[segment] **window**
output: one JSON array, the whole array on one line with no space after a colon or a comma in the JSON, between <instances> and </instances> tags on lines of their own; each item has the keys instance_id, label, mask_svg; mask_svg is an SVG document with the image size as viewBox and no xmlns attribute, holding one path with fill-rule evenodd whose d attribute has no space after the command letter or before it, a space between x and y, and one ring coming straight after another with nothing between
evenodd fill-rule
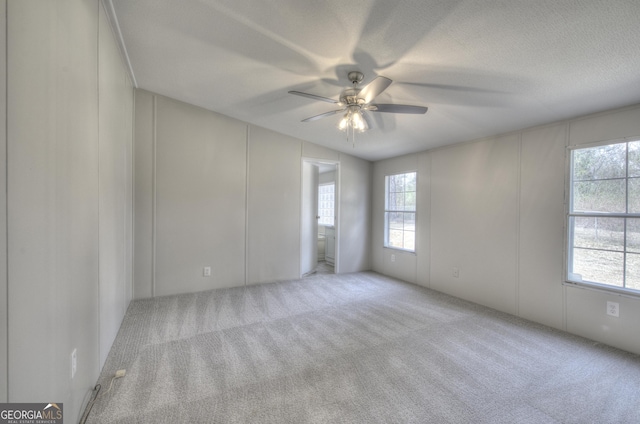
<instances>
[{"instance_id":1,"label":"window","mask_svg":"<svg viewBox=\"0 0 640 424\"><path fill-rule=\"evenodd\" d=\"M410 172L401 174L391 175L385 177L385 190L386 194L385 199L384 246L415 252L415 246L416 200L416 172Z\"/></svg>"},{"instance_id":2,"label":"window","mask_svg":"<svg viewBox=\"0 0 640 424\"><path fill-rule=\"evenodd\" d=\"M319 225L332 226L334 225L334 219L335 189L335 183L327 183L319 185L318 194L318 216L320 217L318 223Z\"/></svg>"},{"instance_id":3,"label":"window","mask_svg":"<svg viewBox=\"0 0 640 424\"><path fill-rule=\"evenodd\" d=\"M628 141L585 148L576 148L571 151L570 166L570 196L568 220L568 234L567 277L570 282L594 284L613 289L640 292L640 141Z\"/></svg>"}]
</instances>

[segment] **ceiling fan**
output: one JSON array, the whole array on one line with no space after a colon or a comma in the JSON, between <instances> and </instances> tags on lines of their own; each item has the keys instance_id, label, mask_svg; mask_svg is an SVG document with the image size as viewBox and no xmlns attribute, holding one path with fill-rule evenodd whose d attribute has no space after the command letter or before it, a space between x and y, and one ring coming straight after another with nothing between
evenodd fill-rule
<instances>
[{"instance_id":1,"label":"ceiling fan","mask_svg":"<svg viewBox=\"0 0 640 424\"><path fill-rule=\"evenodd\" d=\"M371 121L368 112L378 112L412 114L423 114L427 112L428 107L394 104L382 104L372 103L376 97L380 94L392 83L391 79L381 76L376 77L373 81L361 88L357 86L364 78L363 73L356 71L348 72L348 79L352 82L353 87L345 88L341 93L338 100L298 91L288 91L292 94L330 103L336 104L342 108L310 117L302 120L302 122L308 122L345 112L339 124L341 130L364 131L372 127Z\"/></svg>"}]
</instances>

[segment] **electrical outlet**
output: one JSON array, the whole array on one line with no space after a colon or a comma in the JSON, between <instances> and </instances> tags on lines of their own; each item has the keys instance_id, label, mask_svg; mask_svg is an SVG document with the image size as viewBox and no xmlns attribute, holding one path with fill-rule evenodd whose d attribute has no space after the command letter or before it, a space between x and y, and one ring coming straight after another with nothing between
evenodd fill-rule
<instances>
[{"instance_id":1,"label":"electrical outlet","mask_svg":"<svg viewBox=\"0 0 640 424\"><path fill-rule=\"evenodd\" d=\"M204 267L203 270L203 276L206 277L210 277L211 275L211 267Z\"/></svg>"},{"instance_id":2,"label":"electrical outlet","mask_svg":"<svg viewBox=\"0 0 640 424\"><path fill-rule=\"evenodd\" d=\"M619 317L619 303L615 302L607 301L607 315L613 316L615 317Z\"/></svg>"},{"instance_id":3,"label":"electrical outlet","mask_svg":"<svg viewBox=\"0 0 640 424\"><path fill-rule=\"evenodd\" d=\"M452 276L455 278L459 278L459 268L457 267L453 267L452 272Z\"/></svg>"},{"instance_id":4,"label":"electrical outlet","mask_svg":"<svg viewBox=\"0 0 640 424\"><path fill-rule=\"evenodd\" d=\"M71 354L71 378L73 379L75 376L77 368L77 349L74 348Z\"/></svg>"},{"instance_id":5,"label":"electrical outlet","mask_svg":"<svg viewBox=\"0 0 640 424\"><path fill-rule=\"evenodd\" d=\"M391 258L390 256L391 262L395 262L396 258L395 259L395 254L391 254Z\"/></svg>"}]
</instances>

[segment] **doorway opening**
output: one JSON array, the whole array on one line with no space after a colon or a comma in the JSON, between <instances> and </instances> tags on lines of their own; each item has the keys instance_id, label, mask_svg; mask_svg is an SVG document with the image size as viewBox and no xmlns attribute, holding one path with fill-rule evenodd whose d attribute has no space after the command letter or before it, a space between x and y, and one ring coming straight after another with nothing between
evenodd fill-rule
<instances>
[{"instance_id":1,"label":"doorway opening","mask_svg":"<svg viewBox=\"0 0 640 424\"><path fill-rule=\"evenodd\" d=\"M338 220L339 190L339 169L338 162L326 161L319 161L315 159L303 159L302 168L301 246L300 271L301 277L319 274L338 273L339 268L338 257L338 244L339 224Z\"/></svg>"}]
</instances>

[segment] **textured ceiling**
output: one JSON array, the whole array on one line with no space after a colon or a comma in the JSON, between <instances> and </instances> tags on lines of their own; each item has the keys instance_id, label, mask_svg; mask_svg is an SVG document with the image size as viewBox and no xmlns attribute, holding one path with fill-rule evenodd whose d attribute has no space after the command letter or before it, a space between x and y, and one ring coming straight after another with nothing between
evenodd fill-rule
<instances>
[{"instance_id":1,"label":"textured ceiling","mask_svg":"<svg viewBox=\"0 0 640 424\"><path fill-rule=\"evenodd\" d=\"M414 152L640 102L640 0L583 1L559 0L451 0L379 1L254 0L111 0L137 86L289 135L372 160ZM428 106L427 115L374 114L375 129L356 135L355 147L345 142L345 134L337 130L338 115L303 124L302 119L335 109L334 105L288 94L291 89L337 99L342 88L348 85L347 71L358 70L365 74L364 84L381 74L395 81L376 101Z\"/></svg>"}]
</instances>

